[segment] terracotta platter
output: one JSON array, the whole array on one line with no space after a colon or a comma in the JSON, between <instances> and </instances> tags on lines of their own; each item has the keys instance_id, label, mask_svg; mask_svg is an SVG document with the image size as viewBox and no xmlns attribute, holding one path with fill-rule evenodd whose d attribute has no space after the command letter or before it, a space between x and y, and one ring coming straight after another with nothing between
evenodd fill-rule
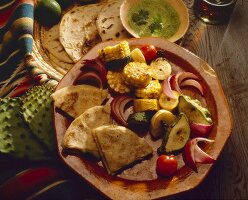
<instances>
[{"instance_id":1,"label":"terracotta platter","mask_svg":"<svg viewBox=\"0 0 248 200\"><path fill-rule=\"evenodd\" d=\"M191 169L185 166L180 156L178 156L179 164L179 169L174 177L169 179L158 177L155 172L157 142L152 141L149 136L145 136L146 140L154 147L154 153L152 158L135 165L116 176L108 175L106 171L101 164L88 157L64 154L61 146L64 133L70 123L64 115L59 112L54 107L54 124L58 150L61 159L75 172L98 190L111 199L153 199L168 196L192 189L201 183L210 171L212 164L198 165L198 173L193 172ZM213 69L204 61L188 51L177 45L160 38L141 38L137 39L127 39L131 47L146 44L151 44L166 51L166 58L170 61L173 67L174 71L188 71L193 73L200 77L205 92L204 101L212 114L214 126L210 134L209 138L215 140L214 144L204 147L204 151L217 159L231 133L232 125L231 117L227 102L221 86L217 76ZM108 45L115 45L120 41L108 41L97 45L88 52L65 76L60 82L55 90L58 90L67 86L72 85L79 74L83 59L93 59L97 57L97 50Z\"/></svg>"}]
</instances>

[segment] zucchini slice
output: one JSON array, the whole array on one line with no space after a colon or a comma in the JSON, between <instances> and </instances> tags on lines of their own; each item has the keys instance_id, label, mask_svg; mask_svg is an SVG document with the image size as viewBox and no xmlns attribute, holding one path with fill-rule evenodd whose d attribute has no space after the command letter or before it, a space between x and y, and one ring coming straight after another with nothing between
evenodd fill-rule
<instances>
[{"instance_id":1,"label":"zucchini slice","mask_svg":"<svg viewBox=\"0 0 248 200\"><path fill-rule=\"evenodd\" d=\"M197 100L194 100L189 97L190 96L181 95L179 98L178 111L184 113L187 117L190 123L198 123L207 125L212 124L211 114L207 108L202 107L201 103Z\"/></svg>"},{"instance_id":2,"label":"zucchini slice","mask_svg":"<svg viewBox=\"0 0 248 200\"><path fill-rule=\"evenodd\" d=\"M190 128L187 117L186 116L184 113L180 113L178 118L174 124L170 126L169 126L168 130L165 134L161 145L158 150L158 153L161 154L166 153L164 154L169 153L181 150L186 144L190 136Z\"/></svg>"}]
</instances>

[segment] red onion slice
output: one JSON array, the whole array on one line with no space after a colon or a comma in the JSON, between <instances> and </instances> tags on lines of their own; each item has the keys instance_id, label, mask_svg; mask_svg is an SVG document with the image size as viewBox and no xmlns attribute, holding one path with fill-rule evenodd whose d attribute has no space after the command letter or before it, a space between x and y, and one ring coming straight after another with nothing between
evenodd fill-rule
<instances>
[{"instance_id":1,"label":"red onion slice","mask_svg":"<svg viewBox=\"0 0 248 200\"><path fill-rule=\"evenodd\" d=\"M103 87L102 80L97 73L96 73L92 71L93 72L87 72L79 75L77 79L75 80L74 84L80 85L81 84L86 84L95 86L101 88Z\"/></svg>"},{"instance_id":2,"label":"red onion slice","mask_svg":"<svg viewBox=\"0 0 248 200\"><path fill-rule=\"evenodd\" d=\"M171 76L167 77L163 82L162 85L163 93L167 96L173 99L178 98L173 94L170 81L173 76Z\"/></svg>"},{"instance_id":3,"label":"red onion slice","mask_svg":"<svg viewBox=\"0 0 248 200\"><path fill-rule=\"evenodd\" d=\"M201 84L197 81L193 79L189 79L184 81L180 84L180 87L193 87L197 89L203 97L204 93L204 90Z\"/></svg>"},{"instance_id":4,"label":"red onion slice","mask_svg":"<svg viewBox=\"0 0 248 200\"><path fill-rule=\"evenodd\" d=\"M210 140L205 138L199 137L193 139L188 141L183 150L183 154L182 152L183 159L186 165L191 168L195 171L197 172L197 168L196 163L207 164L214 163L215 161L215 159L213 158L205 152L198 146L198 142L202 142L213 143L214 141L215 140Z\"/></svg>"},{"instance_id":5,"label":"red onion slice","mask_svg":"<svg viewBox=\"0 0 248 200\"><path fill-rule=\"evenodd\" d=\"M106 78L107 72L104 65L101 61L100 59L96 58L97 59L88 60L84 60L83 63L84 64L82 68L81 66L81 70L83 73L92 72L92 71L97 73L99 77L100 77L102 81L102 85L104 86L106 84L107 80Z\"/></svg>"},{"instance_id":6,"label":"red onion slice","mask_svg":"<svg viewBox=\"0 0 248 200\"><path fill-rule=\"evenodd\" d=\"M133 98L129 96L123 95L122 95L114 98L110 105L111 105L111 114L115 121L121 125L126 126L127 124L127 118L125 116L126 105L133 101Z\"/></svg>"},{"instance_id":7,"label":"red onion slice","mask_svg":"<svg viewBox=\"0 0 248 200\"><path fill-rule=\"evenodd\" d=\"M213 125L214 124L207 125L207 124L191 123L190 125L191 133L191 137L207 137L207 136L212 129Z\"/></svg>"},{"instance_id":8,"label":"red onion slice","mask_svg":"<svg viewBox=\"0 0 248 200\"><path fill-rule=\"evenodd\" d=\"M190 79L199 80L201 79L194 74L190 72L178 72L176 76L177 76L177 81L179 86L185 79Z\"/></svg>"}]
</instances>

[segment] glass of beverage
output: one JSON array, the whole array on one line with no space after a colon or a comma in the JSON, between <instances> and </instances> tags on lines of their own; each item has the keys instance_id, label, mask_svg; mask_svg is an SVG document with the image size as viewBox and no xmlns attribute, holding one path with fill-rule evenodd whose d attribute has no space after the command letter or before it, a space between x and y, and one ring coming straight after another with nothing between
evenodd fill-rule
<instances>
[{"instance_id":1,"label":"glass of beverage","mask_svg":"<svg viewBox=\"0 0 248 200\"><path fill-rule=\"evenodd\" d=\"M196 15L197 16L203 21L210 24L218 24L223 23L228 21L231 15L236 2L236 0L194 0L194 11Z\"/></svg>"}]
</instances>

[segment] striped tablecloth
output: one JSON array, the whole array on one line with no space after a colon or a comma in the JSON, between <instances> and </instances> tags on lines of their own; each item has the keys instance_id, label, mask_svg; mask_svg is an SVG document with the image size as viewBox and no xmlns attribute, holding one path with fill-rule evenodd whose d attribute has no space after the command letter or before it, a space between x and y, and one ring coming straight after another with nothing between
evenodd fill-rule
<instances>
[{"instance_id":1,"label":"striped tablecloth","mask_svg":"<svg viewBox=\"0 0 248 200\"><path fill-rule=\"evenodd\" d=\"M34 85L38 85L41 83L56 85L57 83L56 81L51 79L40 69L36 67L31 55L33 46L33 33L34 11L34 0L2 0L0 3L0 97L12 97L21 95Z\"/></svg>"},{"instance_id":2,"label":"striped tablecloth","mask_svg":"<svg viewBox=\"0 0 248 200\"><path fill-rule=\"evenodd\" d=\"M51 78L39 68L37 67L35 62L31 55L33 46L33 33L34 11L34 0L1 0L0 3L0 98L11 97L15 97L23 95L27 90L35 85L46 84L55 86L58 82ZM0 199L79 199L98 199L102 196L97 197L95 191L69 171L56 157L50 161L38 161L17 160L4 155L0 155Z\"/></svg>"}]
</instances>

